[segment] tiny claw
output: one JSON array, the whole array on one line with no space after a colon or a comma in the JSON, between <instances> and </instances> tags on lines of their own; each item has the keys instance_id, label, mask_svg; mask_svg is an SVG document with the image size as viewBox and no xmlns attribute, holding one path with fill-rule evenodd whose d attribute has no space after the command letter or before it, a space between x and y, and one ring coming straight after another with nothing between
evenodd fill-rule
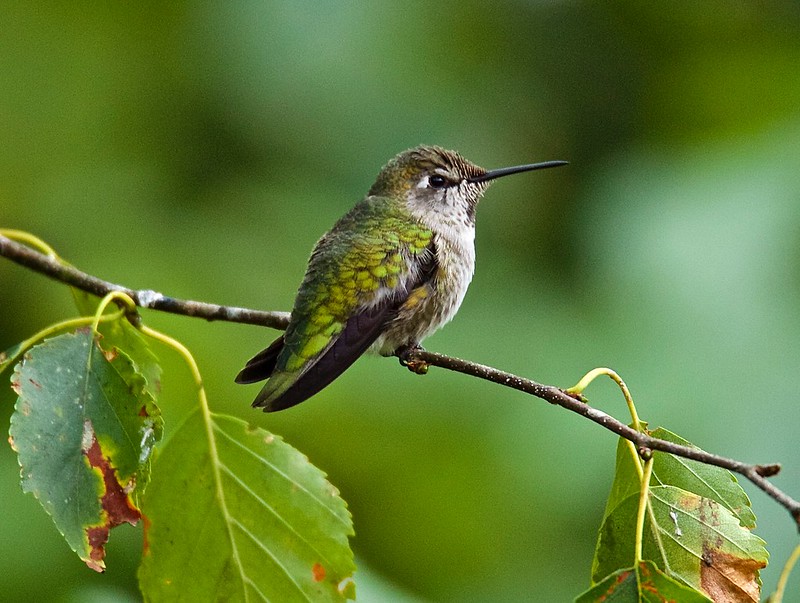
<instances>
[{"instance_id":1,"label":"tiny claw","mask_svg":"<svg viewBox=\"0 0 800 603\"><path fill-rule=\"evenodd\" d=\"M406 364L408 369L416 374L423 375L428 373L429 364L423 361L419 360L417 361L411 361Z\"/></svg>"},{"instance_id":2,"label":"tiny claw","mask_svg":"<svg viewBox=\"0 0 800 603\"><path fill-rule=\"evenodd\" d=\"M418 352L424 352L424 348L417 344L415 345L409 345L397 351L397 355L401 365L406 367L413 373L422 375L427 374L429 366L427 362L414 357Z\"/></svg>"}]
</instances>

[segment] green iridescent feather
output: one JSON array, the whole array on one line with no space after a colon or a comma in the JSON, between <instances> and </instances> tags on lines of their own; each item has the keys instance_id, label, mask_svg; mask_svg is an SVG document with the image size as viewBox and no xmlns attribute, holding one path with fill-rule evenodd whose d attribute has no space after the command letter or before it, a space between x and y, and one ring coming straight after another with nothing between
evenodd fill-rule
<instances>
[{"instance_id":1,"label":"green iridescent feather","mask_svg":"<svg viewBox=\"0 0 800 603\"><path fill-rule=\"evenodd\" d=\"M268 405L284 393L329 350L350 320L396 291L408 287L413 268L431 246L433 232L415 220L393 200L385 197L367 197L336 223L333 229L318 242L312 254L306 274L295 301L291 321L284 336L284 346L278 355L273 373L258 398L259 405Z\"/></svg>"}]
</instances>

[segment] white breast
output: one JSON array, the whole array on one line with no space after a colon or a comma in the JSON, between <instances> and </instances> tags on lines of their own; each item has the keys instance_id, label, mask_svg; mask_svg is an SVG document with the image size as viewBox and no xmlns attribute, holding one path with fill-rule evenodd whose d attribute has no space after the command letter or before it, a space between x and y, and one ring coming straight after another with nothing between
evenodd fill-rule
<instances>
[{"instance_id":1,"label":"white breast","mask_svg":"<svg viewBox=\"0 0 800 603\"><path fill-rule=\"evenodd\" d=\"M474 238L474 227L464 231L437 234L434 239L436 243L439 268L437 279L434 304L436 308L429 330L425 335L429 335L452 319L461 306L474 273L475 261ZM454 233L459 236L453 238Z\"/></svg>"},{"instance_id":2,"label":"white breast","mask_svg":"<svg viewBox=\"0 0 800 603\"><path fill-rule=\"evenodd\" d=\"M435 277L430 285L426 285L425 296L419 303L403 308L395 319L373 345L372 349L383 355L390 355L400 347L411 344L418 344L453 318L463 301L474 272L475 261L474 238L474 227L469 223L463 223L455 227L451 224L440 223L435 231L434 239L437 255L438 269Z\"/></svg>"}]
</instances>

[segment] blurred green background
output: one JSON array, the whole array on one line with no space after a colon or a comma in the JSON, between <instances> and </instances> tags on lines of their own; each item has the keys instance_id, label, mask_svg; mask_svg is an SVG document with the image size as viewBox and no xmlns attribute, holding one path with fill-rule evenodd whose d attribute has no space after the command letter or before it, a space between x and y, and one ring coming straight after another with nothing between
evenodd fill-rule
<instances>
[{"instance_id":1,"label":"blurred green background","mask_svg":"<svg viewBox=\"0 0 800 603\"><path fill-rule=\"evenodd\" d=\"M784 462L775 484L800 497L799 408L794 382L800 358L800 9L796 2L610 3L459 0L390 2L80 3L4 3L0 11L0 224L39 234L73 264L106 279L179 297L288 311L314 241L367 190L382 164L395 153L422 142L453 148L485 167L567 158L570 167L507 179L492 186L478 213L477 274L456 321L427 341L427 347L567 387L596 365L611 365L627 379L644 419L669 428L708 450L755 462ZM243 363L276 335L257 328L150 313L146 322L181 339L197 355L214 407L281 434L327 472L354 512L361 601L566 601L587 587L595 537L611 481L616 441L609 432L565 411L503 388L434 369L425 377L415 377L391 359L365 358L311 402L269 417L248 407L258 388L234 386L232 379ZM139 600L134 574L141 545L141 530L122 526L112 534L106 575L94 575L72 554L34 498L20 493L16 458L7 445L0 449L1 600L106 601ZM67 289L0 259L0 350L74 311ZM746 483L773 560L762 576L768 593L798 536L785 510ZM158 349L167 369L161 403L169 429L194 403L183 364L168 350ZM625 420L624 404L610 384L590 388L590 401ZM5 386L0 392L1 425L7 426L14 398ZM800 575L794 575L786 601L800 601Z\"/></svg>"}]
</instances>

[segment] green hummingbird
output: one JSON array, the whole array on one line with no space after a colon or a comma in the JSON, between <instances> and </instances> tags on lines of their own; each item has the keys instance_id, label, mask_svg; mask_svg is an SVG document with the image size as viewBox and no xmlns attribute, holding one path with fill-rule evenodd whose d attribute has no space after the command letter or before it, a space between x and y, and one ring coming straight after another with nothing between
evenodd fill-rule
<instances>
[{"instance_id":1,"label":"green hummingbird","mask_svg":"<svg viewBox=\"0 0 800 603\"><path fill-rule=\"evenodd\" d=\"M420 342L453 318L462 303L475 268L475 216L477 203L493 179L516 173L565 165L565 161L551 161L486 171L457 153L434 146L419 146L398 154L383 167L368 193L319 240L313 250L285 332L268 347L251 359L235 378L237 383L246 384L268 379L252 405L270 412L293 407L326 387L369 349L386 356L419 346Z\"/></svg>"}]
</instances>

